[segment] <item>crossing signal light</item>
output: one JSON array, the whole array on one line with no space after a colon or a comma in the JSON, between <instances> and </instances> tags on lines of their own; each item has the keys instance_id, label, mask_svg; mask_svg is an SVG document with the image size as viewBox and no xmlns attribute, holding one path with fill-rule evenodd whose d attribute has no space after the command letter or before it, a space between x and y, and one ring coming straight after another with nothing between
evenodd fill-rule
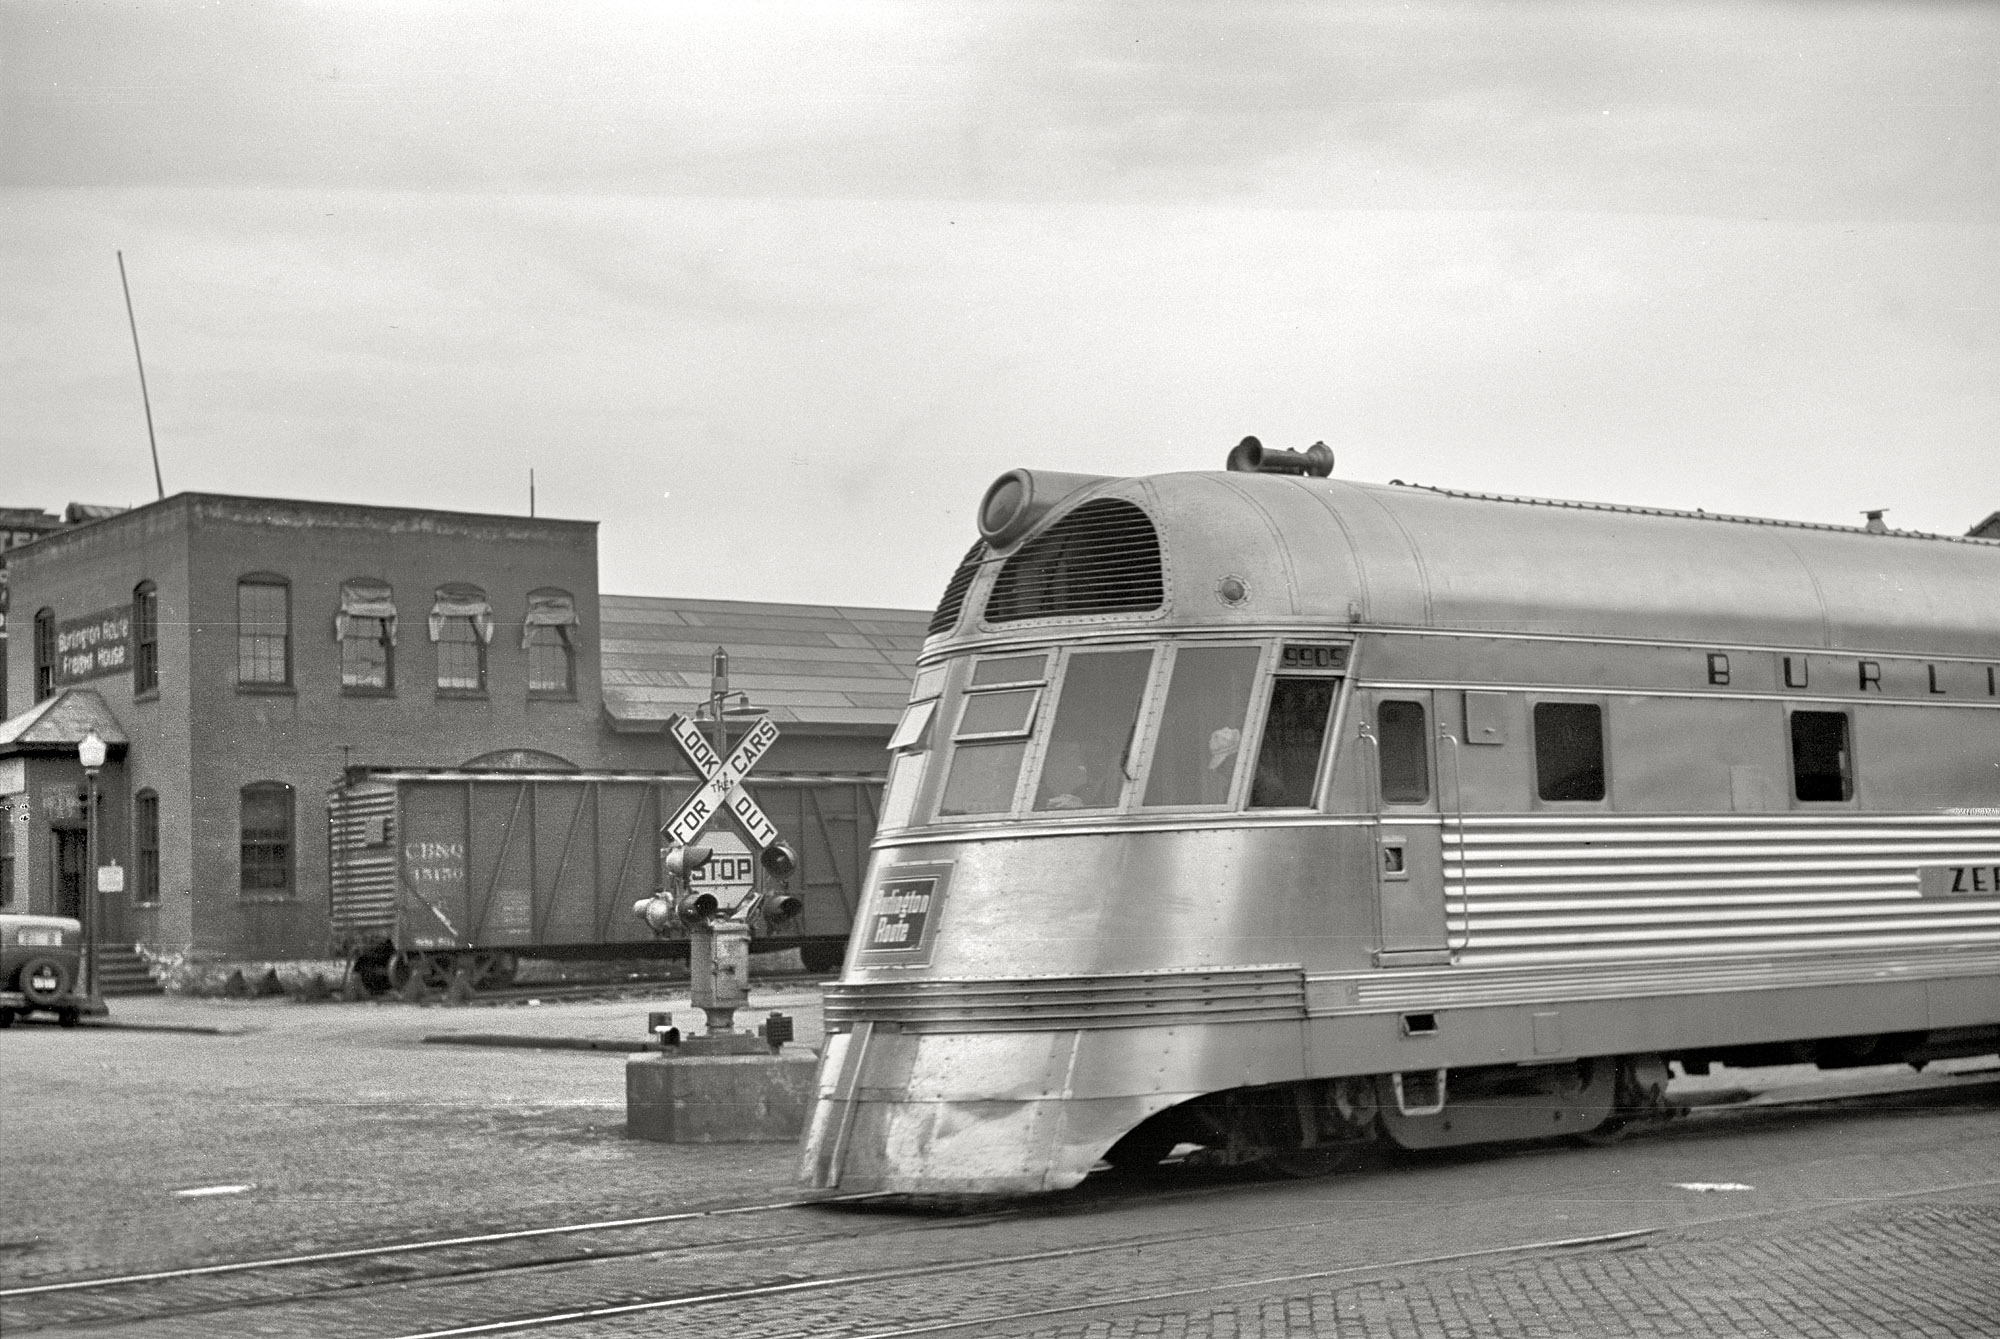
<instances>
[{"instance_id":1,"label":"crossing signal light","mask_svg":"<svg viewBox=\"0 0 2000 1339\"><path fill-rule=\"evenodd\" d=\"M778 841L765 848L760 855L760 863L766 872L778 880L788 879L797 867L797 854L786 842Z\"/></svg>"},{"instance_id":2,"label":"crossing signal light","mask_svg":"<svg viewBox=\"0 0 2000 1339\"><path fill-rule=\"evenodd\" d=\"M761 901L761 909L767 922L774 924L788 921L798 916L804 910L804 902L800 897L786 893L773 893L764 895Z\"/></svg>"},{"instance_id":3,"label":"crossing signal light","mask_svg":"<svg viewBox=\"0 0 2000 1339\"><path fill-rule=\"evenodd\" d=\"M701 845L672 846L663 858L663 867L669 878L683 882L709 863L712 855L712 848Z\"/></svg>"},{"instance_id":4,"label":"crossing signal light","mask_svg":"<svg viewBox=\"0 0 2000 1339\"><path fill-rule=\"evenodd\" d=\"M721 909L719 901L714 894L705 891L683 894L676 907L681 920L691 925L709 920L718 915Z\"/></svg>"},{"instance_id":5,"label":"crossing signal light","mask_svg":"<svg viewBox=\"0 0 2000 1339\"><path fill-rule=\"evenodd\" d=\"M633 904L634 915L644 921L655 934L664 932L676 912L673 904L667 897L656 895L640 899Z\"/></svg>"}]
</instances>

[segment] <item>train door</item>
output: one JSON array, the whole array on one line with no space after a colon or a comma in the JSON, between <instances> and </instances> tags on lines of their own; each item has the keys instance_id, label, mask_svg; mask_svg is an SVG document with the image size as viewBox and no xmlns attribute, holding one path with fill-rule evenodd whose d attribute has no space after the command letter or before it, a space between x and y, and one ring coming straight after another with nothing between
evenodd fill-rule
<instances>
[{"instance_id":1,"label":"train door","mask_svg":"<svg viewBox=\"0 0 2000 1339\"><path fill-rule=\"evenodd\" d=\"M1370 692L1370 712L1361 729L1374 745L1378 831L1376 859L1380 945L1376 961L1383 966L1439 964L1449 960L1442 867L1442 814L1439 797L1433 693L1424 690L1384 689Z\"/></svg>"}]
</instances>

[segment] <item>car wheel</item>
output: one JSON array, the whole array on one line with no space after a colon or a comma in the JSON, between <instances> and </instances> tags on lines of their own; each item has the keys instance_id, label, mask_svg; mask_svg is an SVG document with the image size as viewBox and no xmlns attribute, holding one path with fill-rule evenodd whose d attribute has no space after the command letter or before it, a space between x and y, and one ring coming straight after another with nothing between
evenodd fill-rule
<instances>
[{"instance_id":1,"label":"car wheel","mask_svg":"<svg viewBox=\"0 0 2000 1339\"><path fill-rule=\"evenodd\" d=\"M59 1009L57 1013L57 1020L60 1027L67 1029L74 1028L79 1025L81 1015L78 1009L72 1007Z\"/></svg>"},{"instance_id":2,"label":"car wheel","mask_svg":"<svg viewBox=\"0 0 2000 1339\"><path fill-rule=\"evenodd\" d=\"M0 1008L0 1029L10 1028L14 1023L16 1016L15 1010L11 1008Z\"/></svg>"}]
</instances>

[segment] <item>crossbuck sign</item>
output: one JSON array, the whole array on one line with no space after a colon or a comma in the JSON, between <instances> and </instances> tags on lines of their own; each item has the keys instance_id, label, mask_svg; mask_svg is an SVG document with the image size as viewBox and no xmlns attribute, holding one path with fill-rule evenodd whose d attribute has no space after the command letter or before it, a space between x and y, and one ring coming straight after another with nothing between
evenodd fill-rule
<instances>
[{"instance_id":1,"label":"crossbuck sign","mask_svg":"<svg viewBox=\"0 0 2000 1339\"><path fill-rule=\"evenodd\" d=\"M751 839L760 849L772 845L778 838L777 828L740 783L776 740L780 732L768 717L758 720L725 761L690 719L676 713L668 721L669 732L704 781L666 824L662 830L674 844L687 845L725 808L734 813Z\"/></svg>"}]
</instances>

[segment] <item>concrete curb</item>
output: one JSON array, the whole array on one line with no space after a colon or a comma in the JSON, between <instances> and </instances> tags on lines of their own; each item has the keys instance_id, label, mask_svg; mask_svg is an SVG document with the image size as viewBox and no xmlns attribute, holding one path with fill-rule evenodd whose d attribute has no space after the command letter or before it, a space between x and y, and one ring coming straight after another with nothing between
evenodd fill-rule
<instances>
[{"instance_id":1,"label":"concrete curb","mask_svg":"<svg viewBox=\"0 0 2000 1339\"><path fill-rule=\"evenodd\" d=\"M464 1033L429 1034L420 1039L423 1044L452 1045L499 1048L572 1050L625 1054L660 1050L658 1044L650 1041L568 1037L543 1037L512 1034Z\"/></svg>"}]
</instances>

